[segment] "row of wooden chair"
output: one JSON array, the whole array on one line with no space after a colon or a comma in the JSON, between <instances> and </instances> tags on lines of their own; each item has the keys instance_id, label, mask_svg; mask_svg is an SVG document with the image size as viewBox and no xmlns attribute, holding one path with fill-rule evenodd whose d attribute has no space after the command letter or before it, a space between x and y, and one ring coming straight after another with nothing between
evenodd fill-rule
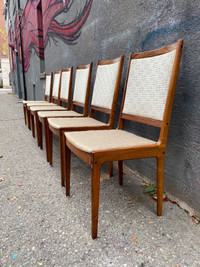
<instances>
[{"instance_id":1,"label":"row of wooden chair","mask_svg":"<svg viewBox=\"0 0 200 267\"><path fill-rule=\"evenodd\" d=\"M60 144L61 174L61 184L66 187L66 195L69 196L70 192L70 171L71 151L91 166L91 203L92 225L92 238L97 238L99 199L100 175L100 171L102 163L109 162L109 172L111 177L113 174L113 161L118 161L119 179L119 184L123 185L123 161L126 160L140 158L150 158L155 157L157 160L157 211L158 217L162 215L164 163L166 144L174 96L182 50L183 41L179 40L177 43L160 49L130 55L129 64L121 108L118 128L113 130L116 111L124 57L122 56L114 60L102 61L98 62L94 84L89 116L87 116L90 90L90 85L92 64L85 66L77 67L76 72L72 109L70 110L71 89L72 79L72 68L54 73L54 79L52 84L52 74L46 74L46 81L45 102L34 102L24 101L23 106L24 106L25 124L28 119L28 127L31 128L34 136L34 119L36 124L37 136L38 145L42 148L42 125L44 123L46 146L47 161L52 165L52 134L59 136ZM158 141L154 141L134 134L124 130L125 120L134 121L140 123L154 126L160 128L160 133ZM109 114L109 119L107 123L95 119L96 115L96 111ZM75 111L76 106L83 106L83 113L81 114ZM61 107L63 101L67 101L67 108Z\"/></svg>"}]
</instances>

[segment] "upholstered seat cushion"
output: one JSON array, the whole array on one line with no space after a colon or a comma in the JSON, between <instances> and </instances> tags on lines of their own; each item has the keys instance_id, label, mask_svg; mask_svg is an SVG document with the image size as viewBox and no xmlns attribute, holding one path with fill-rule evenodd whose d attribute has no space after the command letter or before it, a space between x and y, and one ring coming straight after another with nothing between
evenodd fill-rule
<instances>
[{"instance_id":1,"label":"upholstered seat cushion","mask_svg":"<svg viewBox=\"0 0 200 267\"><path fill-rule=\"evenodd\" d=\"M57 104L47 102L41 103L43 102L39 103L40 102L36 103L27 103L28 108L30 106L41 106L39 105L44 106L54 106Z\"/></svg>"},{"instance_id":2,"label":"upholstered seat cushion","mask_svg":"<svg viewBox=\"0 0 200 267\"><path fill-rule=\"evenodd\" d=\"M73 111L40 111L39 113L38 111L38 116L41 118L59 117L74 117L72 116L76 117L83 116L83 115L77 112Z\"/></svg>"},{"instance_id":3,"label":"upholstered seat cushion","mask_svg":"<svg viewBox=\"0 0 200 267\"><path fill-rule=\"evenodd\" d=\"M24 101L21 103L26 104L37 103L41 104L39 103L47 103L47 102L43 100L44 101L33 101L35 100L31 101L32 100L28 101Z\"/></svg>"},{"instance_id":4,"label":"upholstered seat cushion","mask_svg":"<svg viewBox=\"0 0 200 267\"><path fill-rule=\"evenodd\" d=\"M31 106L30 109L32 111L43 111L58 110L68 110L65 108L60 106L54 105L56 106Z\"/></svg>"},{"instance_id":5,"label":"upholstered seat cushion","mask_svg":"<svg viewBox=\"0 0 200 267\"><path fill-rule=\"evenodd\" d=\"M104 123L99 121L92 118L84 117L78 118L74 117L76 118L49 118L48 121L49 125L56 129L67 128L67 127L72 128L92 126L104 126L108 125Z\"/></svg>"},{"instance_id":6,"label":"upholstered seat cushion","mask_svg":"<svg viewBox=\"0 0 200 267\"><path fill-rule=\"evenodd\" d=\"M149 145L155 144L157 142L136 135L122 130L93 130L91 131L70 132L66 132L65 135L68 141L73 145L79 149L86 152L90 153L94 151L101 150L120 148L125 148L138 146Z\"/></svg>"}]
</instances>

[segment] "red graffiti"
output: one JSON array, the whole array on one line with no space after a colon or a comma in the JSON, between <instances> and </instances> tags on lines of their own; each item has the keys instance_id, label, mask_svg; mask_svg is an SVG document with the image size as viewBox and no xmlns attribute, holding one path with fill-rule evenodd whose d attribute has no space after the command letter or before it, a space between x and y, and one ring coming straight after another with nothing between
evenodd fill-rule
<instances>
[{"instance_id":1,"label":"red graffiti","mask_svg":"<svg viewBox=\"0 0 200 267\"><path fill-rule=\"evenodd\" d=\"M39 0L28 0L27 4L24 11L21 21L21 25L22 43L24 59L24 70L27 71L29 67L31 54L34 49L38 56L42 59L44 59L44 50L51 38L55 41L55 38L61 38L64 42L69 43L75 42L80 35L81 29L86 21L90 11L93 0L87 0L81 12L70 23L66 24L59 23L56 19L57 16L62 13L68 13L70 9L74 2L74 0L47 0L43 1Z\"/></svg>"}]
</instances>

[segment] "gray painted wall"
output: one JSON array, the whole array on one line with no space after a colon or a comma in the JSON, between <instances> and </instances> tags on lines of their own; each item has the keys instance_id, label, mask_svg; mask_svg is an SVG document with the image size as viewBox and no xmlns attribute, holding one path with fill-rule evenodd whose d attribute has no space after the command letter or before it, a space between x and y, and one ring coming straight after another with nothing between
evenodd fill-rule
<instances>
[{"instance_id":1,"label":"gray painted wall","mask_svg":"<svg viewBox=\"0 0 200 267\"><path fill-rule=\"evenodd\" d=\"M128 62L128 57L130 52L137 52L155 49L175 42L179 39L184 39L183 53L172 115L171 124L169 132L165 164L165 190L176 198L185 203L193 209L196 215L200 216L200 135L199 127L200 109L199 105L200 101L199 87L200 77L199 68L200 64L200 4L199 0L151 0L147 1L143 0L128 0L124 1L116 0L93 0L92 7L88 18L82 29L80 36L75 44L67 44L57 37L55 43L51 38L45 50L45 71L49 72L68 67L85 64L93 60L95 68L97 60L101 60L115 58L124 53L125 58L118 109L119 110L126 74ZM32 90L32 83L33 75L36 82L36 98L42 98L43 93L38 76L39 72L38 57L33 53L31 58L29 71L26 74L26 78L29 98L33 99ZM131 169L136 170L142 175L146 176L152 182L156 181L156 163L154 159L145 159L126 162ZM156 140L158 136L158 130L152 127L141 125L127 123L126 129L142 135L150 137ZM74 2L69 12L60 14L56 19L60 22L65 23L71 21L82 8L86 0L83 1L79 0ZM92 79L94 78L95 69L94 67Z\"/></svg>"}]
</instances>

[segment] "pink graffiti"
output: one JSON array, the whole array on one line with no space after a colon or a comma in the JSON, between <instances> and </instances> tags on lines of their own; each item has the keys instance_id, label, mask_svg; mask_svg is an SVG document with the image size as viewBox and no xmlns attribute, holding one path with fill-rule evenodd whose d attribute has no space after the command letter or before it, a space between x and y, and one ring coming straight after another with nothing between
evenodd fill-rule
<instances>
[{"instance_id":1,"label":"pink graffiti","mask_svg":"<svg viewBox=\"0 0 200 267\"><path fill-rule=\"evenodd\" d=\"M74 19L74 20L67 24L60 24L55 18L61 13L66 13L70 11L70 7L74 4L74 0L47 0L43 1L39 0L36 1L32 0L28 0L27 4L25 8L24 13L21 20L22 42L23 51L24 57L24 70L27 71L29 67L31 54L34 49L38 56L42 59L44 59L44 50L50 39L60 38L67 43L74 42L77 40L81 33L81 29L86 21L88 16L91 9L92 4L93 0L87 0L81 12Z\"/></svg>"}]
</instances>

